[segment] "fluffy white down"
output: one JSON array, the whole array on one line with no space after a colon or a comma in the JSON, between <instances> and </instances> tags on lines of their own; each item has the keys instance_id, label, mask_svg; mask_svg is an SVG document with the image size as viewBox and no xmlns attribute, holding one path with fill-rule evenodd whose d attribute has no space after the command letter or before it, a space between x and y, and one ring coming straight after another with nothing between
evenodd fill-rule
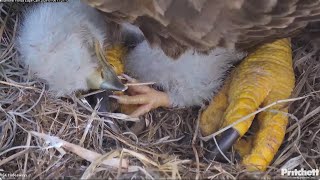
<instances>
[{"instance_id":1,"label":"fluffy white down","mask_svg":"<svg viewBox=\"0 0 320 180\"><path fill-rule=\"evenodd\" d=\"M225 75L232 65L235 62L242 59L245 55L245 53L230 51L221 48L217 48L208 55L201 55L190 50L175 60L172 59L166 56L160 48L150 48L149 44L145 41L143 41L128 54L125 64L126 71L141 81L156 82L158 86L162 87L164 91L168 93L171 101L171 105L175 107L184 107L196 105L202 105L205 100L210 100L222 84Z\"/></svg>"},{"instance_id":2,"label":"fluffy white down","mask_svg":"<svg viewBox=\"0 0 320 180\"><path fill-rule=\"evenodd\" d=\"M99 12L83 3L73 0L66 3L42 3L30 9L25 12L18 39L17 38L18 49L21 55L21 58L25 65L29 66L30 70L38 77L47 81L49 85L49 90L57 96L67 95L77 90L84 90L88 89L86 79L95 69L97 61L95 59L92 48L95 39L99 41L102 45L104 41L106 32L106 25L102 16Z\"/></svg>"}]
</instances>

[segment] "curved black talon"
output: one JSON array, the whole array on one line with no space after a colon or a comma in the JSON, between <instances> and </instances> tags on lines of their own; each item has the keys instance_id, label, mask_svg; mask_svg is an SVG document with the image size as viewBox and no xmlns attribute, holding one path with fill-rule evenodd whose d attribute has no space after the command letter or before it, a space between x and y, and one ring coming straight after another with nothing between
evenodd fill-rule
<instances>
[{"instance_id":1,"label":"curved black talon","mask_svg":"<svg viewBox=\"0 0 320 180\"><path fill-rule=\"evenodd\" d=\"M235 142L240 136L239 132L233 128L230 128L220 134L216 139L217 144L222 152L226 155L226 153L232 146ZM206 142L208 144L207 149L209 150L205 155L205 157L206 159L212 161L210 160L224 161L226 160L220 152L213 138L210 140Z\"/></svg>"},{"instance_id":2,"label":"curved black talon","mask_svg":"<svg viewBox=\"0 0 320 180\"><path fill-rule=\"evenodd\" d=\"M93 108L95 108L96 104L97 104L99 99L101 99L100 106L97 110L99 111L97 112L112 112L114 110L113 103L114 99L110 98L109 99L109 95L112 95L112 91L105 90L107 91L97 93L92 95L85 98L91 106Z\"/></svg>"},{"instance_id":3,"label":"curved black talon","mask_svg":"<svg viewBox=\"0 0 320 180\"><path fill-rule=\"evenodd\" d=\"M115 99L108 97L113 94L112 91L106 90L107 91L97 93L92 95L85 98L91 106L94 109L98 102L98 100L102 100L100 101L100 105L97 111L102 113L107 112L114 112L115 108L116 110L116 104L115 106L116 101ZM115 124L106 122L115 132L119 132L119 129Z\"/></svg>"}]
</instances>

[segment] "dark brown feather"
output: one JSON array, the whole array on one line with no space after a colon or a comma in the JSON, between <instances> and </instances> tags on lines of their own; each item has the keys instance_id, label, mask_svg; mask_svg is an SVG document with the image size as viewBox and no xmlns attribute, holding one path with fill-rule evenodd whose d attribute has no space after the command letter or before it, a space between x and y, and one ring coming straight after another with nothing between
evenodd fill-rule
<instances>
[{"instance_id":1,"label":"dark brown feather","mask_svg":"<svg viewBox=\"0 0 320 180\"><path fill-rule=\"evenodd\" d=\"M312 22L320 21L320 0L84 0L92 6L97 8L104 12L109 19L117 22L128 21L139 26L148 40L153 45L159 45L169 56L176 57L189 48L193 48L199 51L207 51L215 47L220 46L230 48L237 48L245 50L266 42L279 38L286 37L290 37L298 33L307 25Z\"/></svg>"}]
</instances>

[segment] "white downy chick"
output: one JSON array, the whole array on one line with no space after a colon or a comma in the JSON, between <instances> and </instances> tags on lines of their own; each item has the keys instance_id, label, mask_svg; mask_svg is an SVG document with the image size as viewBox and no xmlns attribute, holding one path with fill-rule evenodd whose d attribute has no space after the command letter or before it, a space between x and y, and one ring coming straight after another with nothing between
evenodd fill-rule
<instances>
[{"instance_id":1,"label":"white downy chick","mask_svg":"<svg viewBox=\"0 0 320 180\"><path fill-rule=\"evenodd\" d=\"M95 41L98 41L101 47L102 47L106 38L106 31L107 26L102 15L95 9L79 1L71 1L64 3L42 3L33 7L25 12L18 39L18 49L21 55L21 58L25 65L29 67L32 72L39 78L46 80L49 85L49 89L54 95L59 96L68 95L78 90L88 90L87 78L97 69L98 65L97 57L95 53L94 46Z\"/></svg>"},{"instance_id":2,"label":"white downy chick","mask_svg":"<svg viewBox=\"0 0 320 180\"><path fill-rule=\"evenodd\" d=\"M245 57L246 53L227 50L222 48L217 48L213 50L207 55L200 54L191 50L189 50L182 55L177 59L173 59L165 55L163 51L158 47L150 47L147 41L144 40L128 53L125 63L125 68L128 73L140 81L145 82L155 82L157 86L161 88L169 95L171 106L176 107L187 107L197 105L203 105L204 101L211 100L213 96L219 89L222 85L228 71L232 66L235 63ZM141 35L136 28L131 27L127 27L126 30Z\"/></svg>"}]
</instances>

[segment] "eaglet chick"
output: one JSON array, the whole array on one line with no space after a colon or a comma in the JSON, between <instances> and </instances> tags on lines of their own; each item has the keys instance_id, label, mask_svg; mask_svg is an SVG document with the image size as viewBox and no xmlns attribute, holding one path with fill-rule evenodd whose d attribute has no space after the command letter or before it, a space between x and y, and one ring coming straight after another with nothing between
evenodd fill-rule
<instances>
[{"instance_id":1,"label":"eaglet chick","mask_svg":"<svg viewBox=\"0 0 320 180\"><path fill-rule=\"evenodd\" d=\"M48 83L50 91L56 96L61 96L68 95L78 90L99 89L97 88L107 89L124 90L125 88L116 77L112 70L105 66L100 65L98 59L98 55L95 51L95 43L102 47L108 39L107 34L107 24L104 20L102 15L95 9L79 1L70 1L66 3L43 3L30 8L25 11L23 20L17 42L22 61L39 78L44 79Z\"/></svg>"},{"instance_id":2,"label":"eaglet chick","mask_svg":"<svg viewBox=\"0 0 320 180\"><path fill-rule=\"evenodd\" d=\"M204 102L211 100L213 96L219 89L222 84L227 72L233 64L242 59L245 55L245 53L229 50L222 48L216 48L208 54L201 54L192 50L189 50L176 59L166 56L162 49L159 47L151 47L146 40L137 43L133 49L129 51L124 62L125 71L141 82L155 82L158 87L166 92L169 98L169 107L186 107L203 105ZM142 35L142 32L136 27L126 24L124 26L124 32L126 32L132 36L137 36ZM121 102L124 102L128 104L136 104L130 100L136 97L133 96L113 96ZM152 100L157 98L158 94L155 94L155 97L149 95L147 99ZM133 115L137 116L141 115L148 110L141 111ZM143 94L138 96L142 99L144 99ZM150 107L154 109L158 107Z\"/></svg>"}]
</instances>

